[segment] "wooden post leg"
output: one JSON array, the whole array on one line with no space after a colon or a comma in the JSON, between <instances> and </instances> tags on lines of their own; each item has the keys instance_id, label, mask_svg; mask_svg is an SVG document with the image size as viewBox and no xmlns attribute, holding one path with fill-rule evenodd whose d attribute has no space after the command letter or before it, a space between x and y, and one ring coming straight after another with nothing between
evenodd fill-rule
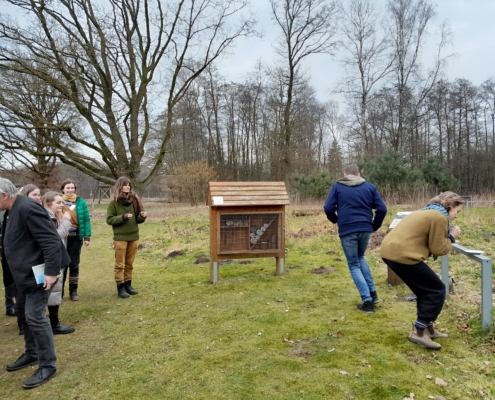
<instances>
[{"instance_id":1,"label":"wooden post leg","mask_svg":"<svg viewBox=\"0 0 495 400\"><path fill-rule=\"evenodd\" d=\"M210 264L210 279L211 283L216 283L218 280L218 261L211 261Z\"/></svg>"},{"instance_id":2,"label":"wooden post leg","mask_svg":"<svg viewBox=\"0 0 495 400\"><path fill-rule=\"evenodd\" d=\"M280 257L276 257L276 276L279 276L283 274L285 269L285 267L284 263L285 259Z\"/></svg>"}]
</instances>

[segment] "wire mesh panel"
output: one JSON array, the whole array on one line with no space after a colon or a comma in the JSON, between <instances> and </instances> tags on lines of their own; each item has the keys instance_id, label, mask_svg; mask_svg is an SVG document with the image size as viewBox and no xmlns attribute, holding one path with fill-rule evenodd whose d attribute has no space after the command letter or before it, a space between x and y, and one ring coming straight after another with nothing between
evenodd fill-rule
<instances>
[{"instance_id":1,"label":"wire mesh panel","mask_svg":"<svg viewBox=\"0 0 495 400\"><path fill-rule=\"evenodd\" d=\"M277 250L281 248L281 231L282 213L247 213L243 214L233 213L220 213L220 253L228 253L234 251L252 251Z\"/></svg>"}]
</instances>

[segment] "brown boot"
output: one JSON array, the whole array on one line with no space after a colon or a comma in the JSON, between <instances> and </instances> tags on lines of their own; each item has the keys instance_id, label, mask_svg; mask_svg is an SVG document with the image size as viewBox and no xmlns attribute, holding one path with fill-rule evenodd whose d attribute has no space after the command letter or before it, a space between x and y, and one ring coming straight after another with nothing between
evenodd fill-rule
<instances>
[{"instance_id":1,"label":"brown boot","mask_svg":"<svg viewBox=\"0 0 495 400\"><path fill-rule=\"evenodd\" d=\"M414 327L410 334L408 340L413 343L422 345L429 349L437 350L441 349L441 345L431 340L431 339L427 334L425 328L425 332L424 332L422 337L418 336L417 332L415 328Z\"/></svg>"}]
</instances>

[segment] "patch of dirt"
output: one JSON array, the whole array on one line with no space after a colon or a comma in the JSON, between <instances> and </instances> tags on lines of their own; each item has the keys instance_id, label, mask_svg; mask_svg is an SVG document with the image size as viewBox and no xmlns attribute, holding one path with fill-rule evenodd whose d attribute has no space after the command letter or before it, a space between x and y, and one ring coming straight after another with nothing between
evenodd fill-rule
<instances>
[{"instance_id":1,"label":"patch of dirt","mask_svg":"<svg viewBox=\"0 0 495 400\"><path fill-rule=\"evenodd\" d=\"M181 250L176 250L178 251L173 251L167 255L166 259L172 259L178 256L185 255L185 252Z\"/></svg>"},{"instance_id":2,"label":"patch of dirt","mask_svg":"<svg viewBox=\"0 0 495 400\"><path fill-rule=\"evenodd\" d=\"M333 268L326 268L323 266L320 267L312 270L311 269L311 273L314 274L328 274L337 270Z\"/></svg>"},{"instance_id":3,"label":"patch of dirt","mask_svg":"<svg viewBox=\"0 0 495 400\"><path fill-rule=\"evenodd\" d=\"M330 251L329 251L325 254L328 255L336 255L337 253L337 252L332 250Z\"/></svg>"},{"instance_id":4,"label":"patch of dirt","mask_svg":"<svg viewBox=\"0 0 495 400\"><path fill-rule=\"evenodd\" d=\"M244 264L242 265L247 264L253 264L254 262L255 261L247 260L241 260L243 261L239 261L238 264Z\"/></svg>"},{"instance_id":5,"label":"patch of dirt","mask_svg":"<svg viewBox=\"0 0 495 400\"><path fill-rule=\"evenodd\" d=\"M332 261L337 262L342 262L343 260L339 258L336 258Z\"/></svg>"},{"instance_id":6,"label":"patch of dirt","mask_svg":"<svg viewBox=\"0 0 495 400\"><path fill-rule=\"evenodd\" d=\"M229 265L235 262L233 261L235 260L228 259L226 260L221 260L219 263L219 265Z\"/></svg>"},{"instance_id":7,"label":"patch of dirt","mask_svg":"<svg viewBox=\"0 0 495 400\"><path fill-rule=\"evenodd\" d=\"M292 265L288 266L288 269L300 269L300 266L295 265Z\"/></svg>"},{"instance_id":8,"label":"patch of dirt","mask_svg":"<svg viewBox=\"0 0 495 400\"><path fill-rule=\"evenodd\" d=\"M196 262L195 260L194 264L206 263L210 262L210 259L207 257L202 255L202 256L197 257Z\"/></svg>"},{"instance_id":9,"label":"patch of dirt","mask_svg":"<svg viewBox=\"0 0 495 400\"><path fill-rule=\"evenodd\" d=\"M144 249L147 248L151 248L152 246L151 244L147 243L139 243L138 246L138 250Z\"/></svg>"},{"instance_id":10,"label":"patch of dirt","mask_svg":"<svg viewBox=\"0 0 495 400\"><path fill-rule=\"evenodd\" d=\"M387 233L382 231L372 232L371 237L368 245L368 249L371 250L378 248L381 244L383 240Z\"/></svg>"}]
</instances>

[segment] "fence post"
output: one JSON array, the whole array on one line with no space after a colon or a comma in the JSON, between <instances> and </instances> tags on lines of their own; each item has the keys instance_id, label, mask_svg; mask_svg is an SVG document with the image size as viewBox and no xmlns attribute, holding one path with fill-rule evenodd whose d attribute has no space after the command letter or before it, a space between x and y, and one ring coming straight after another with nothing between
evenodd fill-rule
<instances>
[{"instance_id":1,"label":"fence post","mask_svg":"<svg viewBox=\"0 0 495 400\"><path fill-rule=\"evenodd\" d=\"M482 260L481 266L482 270L481 288L482 302L481 306L482 322L482 329L484 330L490 328L492 325L492 260L487 258Z\"/></svg>"},{"instance_id":2,"label":"fence post","mask_svg":"<svg viewBox=\"0 0 495 400\"><path fill-rule=\"evenodd\" d=\"M450 284L449 279L449 258L448 254L441 257L441 278L443 283L444 283L446 290L446 296L449 295L449 288Z\"/></svg>"}]
</instances>

